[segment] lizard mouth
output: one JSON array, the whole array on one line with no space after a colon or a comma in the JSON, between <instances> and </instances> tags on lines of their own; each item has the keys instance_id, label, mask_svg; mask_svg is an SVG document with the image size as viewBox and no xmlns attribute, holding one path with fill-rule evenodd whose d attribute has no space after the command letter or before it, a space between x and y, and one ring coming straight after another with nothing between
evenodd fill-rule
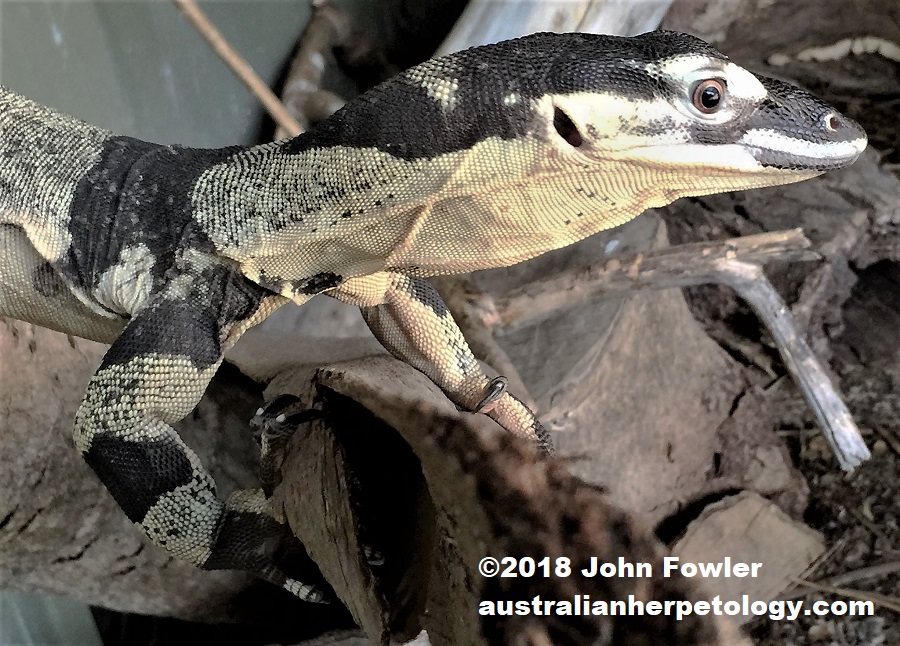
<instances>
[{"instance_id":1,"label":"lizard mouth","mask_svg":"<svg viewBox=\"0 0 900 646\"><path fill-rule=\"evenodd\" d=\"M857 127L859 133L857 137L844 139L839 141L814 141L800 137L791 136L769 130L750 130L739 141L763 167L794 170L826 171L845 167L853 163L866 148L867 139L863 131Z\"/></svg>"},{"instance_id":2,"label":"lizard mouth","mask_svg":"<svg viewBox=\"0 0 900 646\"><path fill-rule=\"evenodd\" d=\"M758 148L751 148L751 153L763 167L792 170L808 170L820 172L843 168L852 164L861 154L865 147L866 140L862 140L862 144L858 149L842 153L837 151L827 156L816 156L799 154L795 152L787 152L783 150Z\"/></svg>"}]
</instances>

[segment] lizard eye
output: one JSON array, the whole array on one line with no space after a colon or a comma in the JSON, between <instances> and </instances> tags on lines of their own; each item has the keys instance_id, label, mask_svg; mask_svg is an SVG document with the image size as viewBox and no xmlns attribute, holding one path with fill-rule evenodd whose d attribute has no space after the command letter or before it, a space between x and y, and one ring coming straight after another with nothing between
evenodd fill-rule
<instances>
[{"instance_id":1,"label":"lizard eye","mask_svg":"<svg viewBox=\"0 0 900 646\"><path fill-rule=\"evenodd\" d=\"M695 85L692 94L692 103L696 109L705 114L709 114L715 112L721 105L725 92L725 82L718 79L708 79L699 82Z\"/></svg>"}]
</instances>

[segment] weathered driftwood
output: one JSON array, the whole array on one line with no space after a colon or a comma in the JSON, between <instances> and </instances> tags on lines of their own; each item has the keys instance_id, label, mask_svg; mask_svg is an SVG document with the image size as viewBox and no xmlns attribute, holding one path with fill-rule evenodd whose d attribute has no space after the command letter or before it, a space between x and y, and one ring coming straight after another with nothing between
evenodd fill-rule
<instances>
[{"instance_id":1,"label":"weathered driftwood","mask_svg":"<svg viewBox=\"0 0 900 646\"><path fill-rule=\"evenodd\" d=\"M521 36L539 31L567 32L571 31L625 35L634 35L656 29L672 0L645 0L628 3L617 0L545 0L538 2L531 0L507 0L501 3L494 0L471 0L460 19L439 49L438 54L448 53L475 45L490 43Z\"/></svg>"},{"instance_id":2,"label":"weathered driftwood","mask_svg":"<svg viewBox=\"0 0 900 646\"><path fill-rule=\"evenodd\" d=\"M572 463L571 468L606 482L623 504L636 503L648 524L657 522L703 494L750 485L795 514L804 508L803 487L771 432L769 392L753 386L745 371L723 354L694 323L677 291L619 298L575 312L585 325L573 323L572 312L552 317L552 326L531 336L520 330L500 340L551 422L572 431L558 436L564 454L585 453L602 459ZM170 561L145 543L72 450L70 438L71 417L102 349L13 322L0 331L4 374L0 379L4 428L0 434L0 489L0 581L14 589L56 591L111 607L210 620L237 616L271 589L263 584L243 598L239 592L249 579L227 573L204 573ZM897 255L896 179L865 158L853 168L797 186L682 202L663 212L675 241L722 237L803 223L816 248L828 262L796 283L791 272L772 272L774 281L790 298L806 331L820 330L834 308L833 295L847 284L839 267L850 258L862 264ZM215 382L227 386L210 392L183 432L221 481L252 487L253 445L242 431L256 404L253 385L232 373ZM632 236L621 231L532 269L517 268L491 280L518 283L528 271L545 272L555 265L588 264L604 257L607 246L651 248L657 233ZM794 21L827 16L814 2L778 15L787 28L780 33L784 47L804 48ZM777 41L758 48L759 37L776 38L777 29L744 29L747 46L721 44L736 60L754 50L774 51ZM282 352L289 340L272 337L267 343ZM208 428L233 428L224 440ZM335 359L308 355L311 366ZM247 405L234 406L241 392L248 393ZM554 360L570 371L547 370ZM778 464L775 470L759 471L760 464ZM641 437L641 429L668 431ZM631 464L626 457L636 454L644 464ZM813 335L814 350L828 349ZM548 355L536 355L535 347L551 348ZM302 364L302 351L287 363ZM851 231L836 235L832 225ZM752 478L740 475L755 468Z\"/></svg>"},{"instance_id":3,"label":"weathered driftwood","mask_svg":"<svg viewBox=\"0 0 900 646\"><path fill-rule=\"evenodd\" d=\"M384 356L322 368L315 377L294 370L279 374L270 387L270 395L288 388L308 401L313 381L324 394L329 420L292 438L275 502L359 622L375 642L427 630L431 644L565 643L576 644L655 644L675 638L679 644L744 644L731 626L696 616L680 623L672 617L512 617L480 616L479 601L550 599L605 601L619 599L693 599L697 593L686 579L661 577L662 546L628 516L610 506L598 489L569 475L564 461L545 459L530 445L508 435L486 417L458 412L426 378L410 367ZM485 556L572 558L573 576L486 578L477 572L478 561ZM603 561L653 563L653 578L585 578L579 569L589 566L591 556ZM352 484L348 480L353 463L369 473L359 475L361 490L391 481L377 496L363 496L373 508L353 509L347 502ZM363 533L385 554L384 566L368 566L357 538L363 516L382 524L380 528L364 525ZM325 525L312 519L328 510Z\"/></svg>"},{"instance_id":4,"label":"weathered driftwood","mask_svg":"<svg viewBox=\"0 0 900 646\"><path fill-rule=\"evenodd\" d=\"M471 616L484 590L470 586L433 590L435 582L472 580L471 561L442 552L433 557L428 526L432 507L417 495L405 498L411 513L391 524L391 528L416 528L411 534L389 533L383 537L387 546L405 546L387 559L392 566L380 572L366 564L359 536L365 524L351 504L351 481L355 477L367 482L357 471L369 470L368 481L377 480L379 473L397 474L396 460L410 462L404 446L386 451L377 444L369 447L362 462L347 458L351 445L370 442L372 433L385 433L361 408L352 416L343 416L342 422L316 422L292 439L284 466L284 482L274 498L276 505L368 635L379 642L397 634L411 636L420 628L415 619L425 608L442 608L427 615L433 623L425 626L434 643L478 643L476 634L459 634L459 630L472 630ZM510 321L527 316L515 308L525 297L537 303L538 316L546 317L560 306L555 301L557 294L571 292L564 303L568 305L606 291L619 290L633 283L648 286L690 283L694 281L741 277L768 285L746 258L762 261L777 258L809 259L808 242L799 232L791 231L709 245L693 245L645 254L636 258L580 271L535 282L500 300L493 310L496 320ZM317 382L364 405L368 411L395 428L411 446L419 462L427 458L419 454L422 443L414 434L430 427L429 416L420 410L423 401L446 416L471 417L459 414L429 381L395 361L373 359L322 371ZM267 396L288 392L299 394L308 406L315 399L309 370L298 372L291 358L279 353L273 364L264 349L258 347L235 358L245 371L262 380L272 380ZM428 458L438 462L421 465L438 514L437 522L449 544L458 545L465 540L457 535L461 527L479 516L479 506L488 503L474 498L470 506L444 520L440 498L459 500L453 478L441 470L446 454L438 453ZM521 504L537 504L527 496L507 508L493 502L488 516L500 523L520 511ZM426 586L421 569L431 556L444 570ZM387 570L387 580L406 581L403 597L377 583ZM548 554L549 546L537 546L533 553L520 546L517 555ZM404 418L382 412L405 406ZM476 543L486 556L492 553L487 540ZM469 444L469 453L480 458L477 445ZM567 546L554 554L572 553L575 547ZM827 395L839 403L841 399L831 390ZM504 555L515 549L515 543L508 543ZM435 491L437 487L451 490L452 494ZM540 522L541 515L535 513L531 522Z\"/></svg>"},{"instance_id":5,"label":"weathered driftwood","mask_svg":"<svg viewBox=\"0 0 900 646\"><path fill-rule=\"evenodd\" d=\"M648 524L658 523L690 501L737 488L756 487L767 479L747 479L753 464L763 464L783 475L771 477L761 494L776 497L792 514L802 510L804 489L778 439L773 436L763 401L735 361L722 352L692 319L677 289L653 293L616 293L602 299L569 303L564 307L510 327L493 327L496 340L519 370L545 422L559 432L554 436L561 453L581 457L570 466L579 476L607 487L615 503L635 511ZM650 213L620 228L501 272L481 272L471 276L473 289L499 299L530 281L648 249L666 247L665 229Z\"/></svg>"},{"instance_id":6,"label":"weathered driftwood","mask_svg":"<svg viewBox=\"0 0 900 646\"><path fill-rule=\"evenodd\" d=\"M106 347L9 319L0 319L0 536L0 587L26 592L39 591L69 596L97 605L129 611L210 620L224 620L236 611L229 607L252 580L245 575L228 572L208 573L175 561L154 546L130 523L73 447L71 436L73 417L87 383ZM254 446L246 433L246 415L250 414L259 397L216 381L199 409L178 428L212 470L222 489L251 484L254 476L252 461L240 457Z\"/></svg>"},{"instance_id":7,"label":"weathered driftwood","mask_svg":"<svg viewBox=\"0 0 900 646\"><path fill-rule=\"evenodd\" d=\"M729 286L751 305L773 337L785 363L809 402L842 467L850 471L869 457L869 453L840 395L834 388L826 372L809 348L782 299L763 273L761 265L769 261L793 261L815 260L820 257L809 249L810 243L798 229L732 239L719 243L695 243L667 249L660 249L536 280L496 299L493 303L479 303L471 308L485 313L481 321L485 327L511 327L531 319L544 318L563 307L614 292L672 288L715 283Z\"/></svg>"},{"instance_id":8,"label":"weathered driftwood","mask_svg":"<svg viewBox=\"0 0 900 646\"><path fill-rule=\"evenodd\" d=\"M583 267L579 267L532 281L505 294L494 297L490 303L479 304L483 313L482 324L490 328L499 327L511 328L531 320L544 318L562 308L613 293L650 289L666 289L721 281L728 273L728 264L732 262L762 264L777 260L791 262L817 260L820 256L810 249L810 244L801 231L796 229L741 237L713 243L692 243L642 252Z\"/></svg>"}]
</instances>

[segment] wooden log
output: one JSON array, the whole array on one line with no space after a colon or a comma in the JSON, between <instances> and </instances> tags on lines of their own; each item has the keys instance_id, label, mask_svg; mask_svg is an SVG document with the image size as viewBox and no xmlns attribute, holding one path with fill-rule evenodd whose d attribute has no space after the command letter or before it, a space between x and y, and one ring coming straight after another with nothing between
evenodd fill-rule
<instances>
[{"instance_id":1,"label":"wooden log","mask_svg":"<svg viewBox=\"0 0 900 646\"><path fill-rule=\"evenodd\" d=\"M659 24L672 0L647 0L629 3L613 0L545 0L539 3L532 0L472 0L437 53L445 54L476 45L492 43L521 36L540 31L601 33L621 35L634 35L655 29Z\"/></svg>"}]
</instances>

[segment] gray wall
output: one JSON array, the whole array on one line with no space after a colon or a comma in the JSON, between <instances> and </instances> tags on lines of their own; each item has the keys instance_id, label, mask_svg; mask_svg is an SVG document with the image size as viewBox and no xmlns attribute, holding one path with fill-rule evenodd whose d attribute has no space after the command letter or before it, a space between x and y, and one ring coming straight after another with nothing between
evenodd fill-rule
<instances>
[{"instance_id":1,"label":"gray wall","mask_svg":"<svg viewBox=\"0 0 900 646\"><path fill-rule=\"evenodd\" d=\"M252 142L260 123L261 111L256 102L168 0L0 0L0 83L39 102L111 130L155 142L210 147ZM308 0L216 0L201 3L209 16L265 80L272 83L309 17Z\"/></svg>"}]
</instances>

